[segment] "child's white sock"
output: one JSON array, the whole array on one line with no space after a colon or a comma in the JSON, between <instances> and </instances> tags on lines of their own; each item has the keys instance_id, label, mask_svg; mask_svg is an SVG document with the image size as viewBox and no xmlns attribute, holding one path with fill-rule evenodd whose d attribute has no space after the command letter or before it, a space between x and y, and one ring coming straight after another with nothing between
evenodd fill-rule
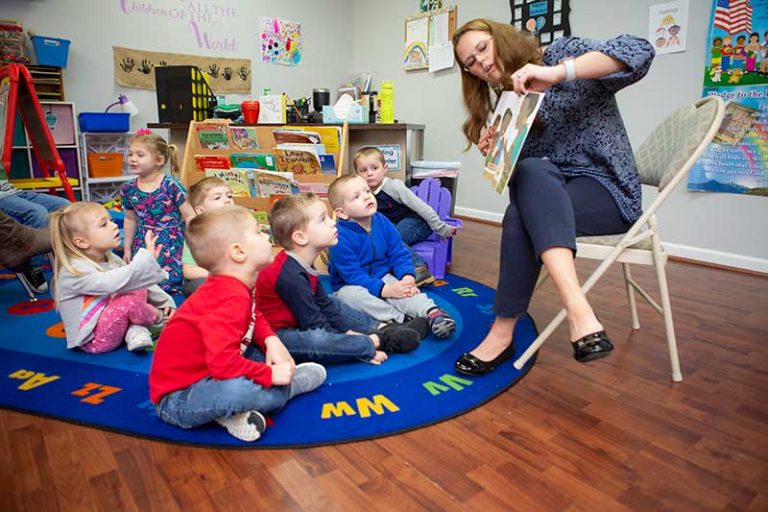
<instances>
[{"instance_id":1,"label":"child's white sock","mask_svg":"<svg viewBox=\"0 0 768 512\"><path fill-rule=\"evenodd\" d=\"M245 411L247 412L238 413L228 417L221 417L214 420L219 424L226 428L231 435L241 440L249 442L258 440L266 428L266 421L263 415L257 411Z\"/></svg>"}]
</instances>

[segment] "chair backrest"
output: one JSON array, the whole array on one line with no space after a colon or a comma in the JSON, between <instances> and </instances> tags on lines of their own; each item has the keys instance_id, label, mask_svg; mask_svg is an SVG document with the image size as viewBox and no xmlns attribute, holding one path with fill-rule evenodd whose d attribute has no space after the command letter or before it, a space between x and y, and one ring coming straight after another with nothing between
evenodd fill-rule
<instances>
[{"instance_id":1,"label":"chair backrest","mask_svg":"<svg viewBox=\"0 0 768 512\"><path fill-rule=\"evenodd\" d=\"M419 198L425 202L435 210L441 220L445 220L450 214L452 196L449 190L441 186L440 181L434 178L426 178L420 182L417 186L412 186L411 189Z\"/></svg>"},{"instance_id":2,"label":"chair backrest","mask_svg":"<svg viewBox=\"0 0 768 512\"><path fill-rule=\"evenodd\" d=\"M666 118L646 139L634 154L642 184L657 186L660 192L674 180L675 185L684 177L703 152L718 130L724 114L724 101L717 96L711 96L683 106Z\"/></svg>"}]
</instances>

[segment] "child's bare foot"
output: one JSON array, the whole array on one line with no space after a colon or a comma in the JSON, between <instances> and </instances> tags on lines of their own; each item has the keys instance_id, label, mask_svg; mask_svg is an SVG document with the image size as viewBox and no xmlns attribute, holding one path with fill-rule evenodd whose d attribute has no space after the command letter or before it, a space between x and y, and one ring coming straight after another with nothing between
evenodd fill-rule
<instances>
[{"instance_id":1,"label":"child's bare foot","mask_svg":"<svg viewBox=\"0 0 768 512\"><path fill-rule=\"evenodd\" d=\"M373 358L368 362L371 364L376 365L380 365L389 358L388 357L388 356L385 352L378 350L375 353L374 358Z\"/></svg>"}]
</instances>

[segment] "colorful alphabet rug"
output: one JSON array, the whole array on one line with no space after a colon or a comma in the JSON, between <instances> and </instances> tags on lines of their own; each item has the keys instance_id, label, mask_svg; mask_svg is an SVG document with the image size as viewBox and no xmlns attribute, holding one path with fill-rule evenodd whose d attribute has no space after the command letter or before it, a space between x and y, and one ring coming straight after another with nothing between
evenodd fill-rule
<instances>
[{"instance_id":1,"label":"colorful alphabet rug","mask_svg":"<svg viewBox=\"0 0 768 512\"><path fill-rule=\"evenodd\" d=\"M147 438L185 444L221 447L296 447L329 444L387 436L426 426L457 416L483 404L509 388L527 373L533 362L520 371L515 370L510 360L496 371L481 377L466 377L455 372L452 365L459 356L472 348L483 338L493 319L491 308L494 291L483 285L454 275L423 289L457 320L456 331L448 340L439 340L430 335L412 354L394 354L381 367L358 362L329 366L327 382L314 392L294 398L281 412L268 417L268 429L257 443L245 443L231 436L220 426L213 424L186 431L164 423L157 417L148 397L148 374L153 352L131 353L123 347L111 353L96 355L66 349L62 325L49 296L43 296L35 303L29 302L18 280L6 272L0 278L0 407L31 413ZM536 338L536 329L531 318L527 317L518 322L515 337L518 355Z\"/></svg>"}]
</instances>

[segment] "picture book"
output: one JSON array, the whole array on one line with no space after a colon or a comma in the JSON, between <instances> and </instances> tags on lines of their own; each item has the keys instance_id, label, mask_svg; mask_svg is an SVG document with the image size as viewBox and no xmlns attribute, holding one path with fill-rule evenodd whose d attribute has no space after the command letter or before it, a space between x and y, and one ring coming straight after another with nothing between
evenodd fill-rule
<instances>
[{"instance_id":1,"label":"picture book","mask_svg":"<svg viewBox=\"0 0 768 512\"><path fill-rule=\"evenodd\" d=\"M259 149L259 143L256 129L253 127L230 127L230 132L233 145L236 148L242 150L248 150Z\"/></svg>"},{"instance_id":2,"label":"picture book","mask_svg":"<svg viewBox=\"0 0 768 512\"><path fill-rule=\"evenodd\" d=\"M253 171L249 169L230 169L226 170L218 169L206 169L205 173L207 177L215 176L226 182L231 189L234 197L257 197L257 193L252 175Z\"/></svg>"},{"instance_id":3,"label":"picture book","mask_svg":"<svg viewBox=\"0 0 768 512\"><path fill-rule=\"evenodd\" d=\"M271 153L234 153L229 156L232 167L243 168L253 168L271 170L277 170L275 159Z\"/></svg>"},{"instance_id":4,"label":"picture book","mask_svg":"<svg viewBox=\"0 0 768 512\"><path fill-rule=\"evenodd\" d=\"M490 181L495 191L500 194L505 190L513 173L522 148L545 93L530 92L522 97L511 91L504 91L499 99L492 118L491 127L496 133L491 144L491 148L486 157L484 168L484 178Z\"/></svg>"},{"instance_id":5,"label":"picture book","mask_svg":"<svg viewBox=\"0 0 768 512\"><path fill-rule=\"evenodd\" d=\"M323 198L327 197L329 187L330 183L324 183L302 182L298 182L298 188L300 193L313 193Z\"/></svg>"},{"instance_id":6,"label":"picture book","mask_svg":"<svg viewBox=\"0 0 768 512\"><path fill-rule=\"evenodd\" d=\"M287 172L291 172L297 175L313 175L322 173L321 165L317 154L306 150L286 149L276 148L276 162L278 171Z\"/></svg>"},{"instance_id":7,"label":"picture book","mask_svg":"<svg viewBox=\"0 0 768 512\"><path fill-rule=\"evenodd\" d=\"M268 171L259 169L253 169L253 180L258 191L258 195L262 197L267 197L275 195L290 195L299 193L298 185L294 183L293 173Z\"/></svg>"},{"instance_id":8,"label":"picture book","mask_svg":"<svg viewBox=\"0 0 768 512\"><path fill-rule=\"evenodd\" d=\"M273 236L269 222L268 217L268 213L265 211L255 210L251 210L251 213L258 222L259 224L259 231L264 234L268 235L270 242L273 246L275 245Z\"/></svg>"},{"instance_id":9,"label":"picture book","mask_svg":"<svg viewBox=\"0 0 768 512\"><path fill-rule=\"evenodd\" d=\"M229 169L231 166L229 157L222 155L195 155L194 158L196 166L199 171L204 172L208 169Z\"/></svg>"},{"instance_id":10,"label":"picture book","mask_svg":"<svg viewBox=\"0 0 768 512\"><path fill-rule=\"evenodd\" d=\"M229 149L228 136L228 128L226 124L220 123L200 123L195 126L201 148L206 149Z\"/></svg>"},{"instance_id":11,"label":"picture book","mask_svg":"<svg viewBox=\"0 0 768 512\"><path fill-rule=\"evenodd\" d=\"M321 127L317 126L313 126L308 128L304 128L292 126L293 127L282 127L285 129L289 129L293 131L306 131L318 134L320 138L319 142L323 144L327 152L334 155L338 158L338 154L340 150L341 138L342 131L340 126L325 126Z\"/></svg>"},{"instance_id":12,"label":"picture book","mask_svg":"<svg viewBox=\"0 0 768 512\"><path fill-rule=\"evenodd\" d=\"M273 132L273 136L275 141L275 145L284 144L300 143L307 144L317 144L322 142L319 133L312 131L308 131L289 129L275 129Z\"/></svg>"},{"instance_id":13,"label":"picture book","mask_svg":"<svg viewBox=\"0 0 768 512\"><path fill-rule=\"evenodd\" d=\"M322 173L329 175L336 175L336 164L335 159L333 154L325 154L323 155L318 155L320 161Z\"/></svg>"}]
</instances>

